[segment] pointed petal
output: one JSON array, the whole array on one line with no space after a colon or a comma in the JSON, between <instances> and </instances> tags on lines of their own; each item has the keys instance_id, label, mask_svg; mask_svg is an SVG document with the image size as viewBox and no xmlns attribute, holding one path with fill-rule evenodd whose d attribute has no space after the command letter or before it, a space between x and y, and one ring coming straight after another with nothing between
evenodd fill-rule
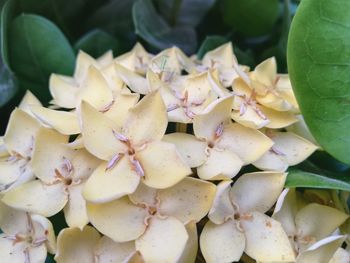
<instances>
[{"instance_id":1,"label":"pointed petal","mask_svg":"<svg viewBox=\"0 0 350 263\"><path fill-rule=\"evenodd\" d=\"M59 183L60 184L47 185L43 184L40 180L36 180L24 184L13 189L6 193L2 199L2 201L7 205L17 209L42 215L46 217L49 217L61 211L66 204L68 198L64 188L64 185Z\"/></svg>"},{"instance_id":2,"label":"pointed petal","mask_svg":"<svg viewBox=\"0 0 350 263\"><path fill-rule=\"evenodd\" d=\"M113 130L119 132L120 129L117 124L99 112L86 102L81 102L81 113L82 131L84 144L87 150L99 158L105 160L109 160L118 153L124 152L126 150L126 146L122 142L117 139L113 133Z\"/></svg>"},{"instance_id":3,"label":"pointed petal","mask_svg":"<svg viewBox=\"0 0 350 263\"><path fill-rule=\"evenodd\" d=\"M126 68L120 64L119 63L115 63L116 72L118 76L122 79L133 92L138 93L144 95L149 93L147 82L145 78L138 74Z\"/></svg>"},{"instance_id":4,"label":"pointed petal","mask_svg":"<svg viewBox=\"0 0 350 263\"><path fill-rule=\"evenodd\" d=\"M206 158L205 150L207 147L207 143L203 141L198 140L194 135L183 133L172 133L164 136L163 141L169 142L175 144L177 149L183 158L186 162L191 168L200 166L205 162Z\"/></svg>"},{"instance_id":5,"label":"pointed petal","mask_svg":"<svg viewBox=\"0 0 350 263\"><path fill-rule=\"evenodd\" d=\"M34 145L34 150L31 164L32 164L33 171L36 176L45 183L50 184L56 181L56 174L55 170L62 172L65 158L70 161L73 157L74 151L65 145L68 141L69 137L61 134L53 130L49 129L41 128L38 133L38 137Z\"/></svg>"},{"instance_id":6,"label":"pointed petal","mask_svg":"<svg viewBox=\"0 0 350 263\"><path fill-rule=\"evenodd\" d=\"M20 160L12 161L8 159L11 157L6 157L4 158L0 158L0 169L1 173L0 178L0 192L5 191L11 187L13 183L15 183L18 178L29 169L25 160Z\"/></svg>"},{"instance_id":7,"label":"pointed petal","mask_svg":"<svg viewBox=\"0 0 350 263\"><path fill-rule=\"evenodd\" d=\"M246 244L245 253L249 256L256 260L260 262L290 262L295 260L294 253L286 233L284 231L280 223L269 217L259 212L253 212L249 214L249 219L244 219L240 221L245 233L246 239Z\"/></svg>"},{"instance_id":8,"label":"pointed petal","mask_svg":"<svg viewBox=\"0 0 350 263\"><path fill-rule=\"evenodd\" d=\"M243 161L245 165L253 162L260 158L265 152L269 150L273 143L269 138L259 131L249 128L243 126L237 123L233 123L224 127L224 131L217 145L220 148L229 149L233 152L237 154L239 158Z\"/></svg>"},{"instance_id":9,"label":"pointed petal","mask_svg":"<svg viewBox=\"0 0 350 263\"><path fill-rule=\"evenodd\" d=\"M272 57L265 60L255 67L254 71L252 72L252 76L251 76L254 80L258 81L267 86L271 86L275 81L277 76L277 66L275 57Z\"/></svg>"},{"instance_id":10,"label":"pointed petal","mask_svg":"<svg viewBox=\"0 0 350 263\"><path fill-rule=\"evenodd\" d=\"M227 43L222 45L213 50L210 51L206 53L202 60L203 65L206 65L207 67L211 67L213 63L214 62L215 62L219 65L226 68L231 68L234 62L234 56L233 51L232 44L233 43L229 42Z\"/></svg>"},{"instance_id":11,"label":"pointed petal","mask_svg":"<svg viewBox=\"0 0 350 263\"><path fill-rule=\"evenodd\" d=\"M161 189L169 187L174 185L180 181L187 176L191 174L191 169L189 168L176 150L175 145L165 142L160 141L147 144L146 148L136 153L136 158L140 163L144 171L145 176L143 178L143 182L147 185L154 188Z\"/></svg>"},{"instance_id":12,"label":"pointed petal","mask_svg":"<svg viewBox=\"0 0 350 263\"><path fill-rule=\"evenodd\" d=\"M231 114L231 118L235 121L241 124L246 127L254 129L259 129L266 126L270 121L266 116L264 118L257 113L252 107L248 105L243 115L240 112L240 107L237 108L239 109L234 109ZM237 103L236 101L241 99L239 98L235 98L235 102L239 105L241 105L241 103Z\"/></svg>"},{"instance_id":13,"label":"pointed petal","mask_svg":"<svg viewBox=\"0 0 350 263\"><path fill-rule=\"evenodd\" d=\"M140 176L131 168L130 163L127 157L122 157L114 167L110 169L107 169L107 164L103 163L99 166L96 169L85 184L83 191L84 198L88 201L97 203L110 201L132 193L135 191L140 181Z\"/></svg>"},{"instance_id":14,"label":"pointed petal","mask_svg":"<svg viewBox=\"0 0 350 263\"><path fill-rule=\"evenodd\" d=\"M29 114L31 113L30 106L34 105L38 106L42 106L41 102L40 102L30 90L27 90L18 107L22 110L28 113Z\"/></svg>"},{"instance_id":15,"label":"pointed petal","mask_svg":"<svg viewBox=\"0 0 350 263\"><path fill-rule=\"evenodd\" d=\"M301 233L301 238L306 238L311 237L316 239L317 241L329 235L335 231L349 216L346 214L334 208L327 206L312 203L301 209L297 214L295 218L295 221L297 228Z\"/></svg>"},{"instance_id":16,"label":"pointed petal","mask_svg":"<svg viewBox=\"0 0 350 263\"><path fill-rule=\"evenodd\" d=\"M25 212L18 210L6 205L1 201L0 202L0 229L5 233L8 235L14 235L18 233L25 233L27 230L27 215Z\"/></svg>"},{"instance_id":17,"label":"pointed petal","mask_svg":"<svg viewBox=\"0 0 350 263\"><path fill-rule=\"evenodd\" d=\"M83 230L84 226L89 222L86 209L86 202L82 195L82 192L83 184L78 184L80 185L72 185L67 189L68 191L69 200L68 200L67 204L64 208L64 214L66 222L69 227L76 227L80 229L81 230Z\"/></svg>"},{"instance_id":18,"label":"pointed petal","mask_svg":"<svg viewBox=\"0 0 350 263\"><path fill-rule=\"evenodd\" d=\"M37 133L40 127L39 122L28 114L20 109L16 108L11 114L3 139L6 147L9 152L16 152L20 154L25 157L30 156L34 141Z\"/></svg>"},{"instance_id":19,"label":"pointed petal","mask_svg":"<svg viewBox=\"0 0 350 263\"><path fill-rule=\"evenodd\" d=\"M140 251L144 258L146 262L155 262L153 263L162 262L177 262L180 258L185 248L187 241L189 237L186 230L185 226L181 222L174 218L170 217L165 219L161 219L157 217L152 217L149 222L148 228L144 234L135 241L136 249ZM163 253L158 253L161 251Z\"/></svg>"},{"instance_id":20,"label":"pointed petal","mask_svg":"<svg viewBox=\"0 0 350 263\"><path fill-rule=\"evenodd\" d=\"M54 100L54 104L59 106L65 108L71 109L76 107L78 102L78 95L77 97L79 90L78 85L73 78L61 75L55 74L51 74L50 77L49 82L49 86L50 92Z\"/></svg>"},{"instance_id":21,"label":"pointed petal","mask_svg":"<svg viewBox=\"0 0 350 263\"><path fill-rule=\"evenodd\" d=\"M274 205L283 189L286 178L286 174L279 172L256 172L242 175L235 183L232 188L231 195L232 201L238 205L240 213L244 213L254 211L258 211L262 213L266 212Z\"/></svg>"},{"instance_id":22,"label":"pointed petal","mask_svg":"<svg viewBox=\"0 0 350 263\"><path fill-rule=\"evenodd\" d=\"M77 229L79 228L66 228L60 231L57 240L57 252L54 259L55 259L57 263L69 263L82 262L91 263L95 262L94 248L100 238L99 234L93 227L87 226L82 230Z\"/></svg>"},{"instance_id":23,"label":"pointed petal","mask_svg":"<svg viewBox=\"0 0 350 263\"><path fill-rule=\"evenodd\" d=\"M210 104L202 113L195 116L193 121L193 125L194 133L198 138L202 139L212 140L215 135L215 132L220 125L230 122L230 116L233 100L231 96L226 98L218 99Z\"/></svg>"},{"instance_id":24,"label":"pointed petal","mask_svg":"<svg viewBox=\"0 0 350 263\"><path fill-rule=\"evenodd\" d=\"M135 252L135 242L129 242L119 243L115 242L111 239L106 236L103 236L98 242L95 248L95 249L94 253L97 259L97 262L103 262L118 263L125 262L127 258Z\"/></svg>"},{"instance_id":25,"label":"pointed petal","mask_svg":"<svg viewBox=\"0 0 350 263\"><path fill-rule=\"evenodd\" d=\"M81 83L86 77L88 73L90 66L95 66L93 67L99 68L99 65L97 61L89 55L81 50L79 50L76 60L76 65L74 74L74 78L76 79L78 83Z\"/></svg>"},{"instance_id":26,"label":"pointed petal","mask_svg":"<svg viewBox=\"0 0 350 263\"><path fill-rule=\"evenodd\" d=\"M69 135L76 134L80 133L80 129L77 116L75 112L58 111L39 106L32 105L30 108L31 112L44 124L50 127L55 129L59 132L65 135Z\"/></svg>"},{"instance_id":27,"label":"pointed petal","mask_svg":"<svg viewBox=\"0 0 350 263\"><path fill-rule=\"evenodd\" d=\"M333 256L344 241L346 237L344 236L331 236L326 238L325 238L314 244L306 250L301 253L297 258L297 263L307 263L311 262L324 263L330 263Z\"/></svg>"},{"instance_id":28,"label":"pointed petal","mask_svg":"<svg viewBox=\"0 0 350 263\"><path fill-rule=\"evenodd\" d=\"M130 139L133 145L138 145L155 140L161 140L165 133L168 124L166 108L159 92L152 92L144 97L139 103L129 110L129 114L123 129L124 134Z\"/></svg>"},{"instance_id":29,"label":"pointed petal","mask_svg":"<svg viewBox=\"0 0 350 263\"><path fill-rule=\"evenodd\" d=\"M262 111L267 117L270 121L266 126L267 128L276 129L283 128L288 126L298 121L298 120L295 115L295 114L288 112L283 112L270 109L261 105L260 106L260 107Z\"/></svg>"},{"instance_id":30,"label":"pointed petal","mask_svg":"<svg viewBox=\"0 0 350 263\"><path fill-rule=\"evenodd\" d=\"M189 178L185 178L176 185L166 189L160 190L159 189L158 196L160 200L160 204L159 211L161 215L173 216L181 221L185 224L193 220L198 223L208 212L212 204L215 195L216 187L214 184L208 182L193 178L187 177Z\"/></svg>"},{"instance_id":31,"label":"pointed petal","mask_svg":"<svg viewBox=\"0 0 350 263\"><path fill-rule=\"evenodd\" d=\"M221 182L217 185L217 189L214 201L212 207L209 212L208 216L211 221L216 224L222 224L234 216L235 211L234 207L230 198L231 185L232 181L228 180L229 181L223 181Z\"/></svg>"},{"instance_id":32,"label":"pointed petal","mask_svg":"<svg viewBox=\"0 0 350 263\"><path fill-rule=\"evenodd\" d=\"M131 241L136 239L143 234L146 229L145 219L148 215L148 211L142 207L136 206L126 197L121 198L107 203L97 204L89 203L87 207L88 211L88 214L91 224L103 234L111 238L116 242L124 242Z\"/></svg>"},{"instance_id":33,"label":"pointed petal","mask_svg":"<svg viewBox=\"0 0 350 263\"><path fill-rule=\"evenodd\" d=\"M243 164L242 160L233 152L229 150L213 148L209 150L209 154L208 158L205 163L197 168L197 172L199 177L204 180L219 180L223 179L223 180L232 178L237 175L241 168Z\"/></svg>"},{"instance_id":34,"label":"pointed petal","mask_svg":"<svg viewBox=\"0 0 350 263\"><path fill-rule=\"evenodd\" d=\"M276 151L272 150L276 148L272 148L272 149L266 152L257 160L252 163L254 166L262 170L269 171L277 171L282 172L286 171L289 166L288 165L282 157L282 152L274 152Z\"/></svg>"},{"instance_id":35,"label":"pointed petal","mask_svg":"<svg viewBox=\"0 0 350 263\"><path fill-rule=\"evenodd\" d=\"M207 263L225 262L229 262L238 261L241 257L243 253L245 246L245 238L243 233L237 229L236 222L233 220L229 220L223 224L217 225L209 221L208 221L204 227L200 237L200 247L203 255Z\"/></svg>"}]
</instances>

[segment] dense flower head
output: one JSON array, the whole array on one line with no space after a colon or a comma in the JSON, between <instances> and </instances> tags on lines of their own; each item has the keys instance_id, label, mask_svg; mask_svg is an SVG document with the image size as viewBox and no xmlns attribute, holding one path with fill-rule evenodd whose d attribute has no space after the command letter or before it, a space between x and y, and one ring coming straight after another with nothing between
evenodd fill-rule
<instances>
[{"instance_id":1,"label":"dense flower head","mask_svg":"<svg viewBox=\"0 0 350 263\"><path fill-rule=\"evenodd\" d=\"M19 106L12 112L5 134L0 139L0 228L3 232L0 236L0 258L13 262L44 262L47 252L54 254L56 262L130 262L160 263L165 262L195 262L198 255L202 255L206 261L215 263L239 261L243 254L259 262L317 262L321 254L330 262L341 262L350 254L340 247L346 239L343 224L349 216L328 203L318 204L309 198L299 198L297 189L283 190L288 168L303 161L319 148L304 124L287 74L278 74L275 58L269 58L251 70L248 66L240 65L229 42L209 52L200 60L196 56L188 57L177 47L169 48L155 55L149 53L138 43L131 51L115 58L111 51L96 59L81 51L77 55L76 68L73 76L51 75L49 87L53 99L49 107L44 107L29 90ZM55 234L48 217L63 214L67 227ZM313 228L309 223L318 217L327 218ZM259 172L243 173L241 168L249 165Z\"/></svg>"}]
</instances>

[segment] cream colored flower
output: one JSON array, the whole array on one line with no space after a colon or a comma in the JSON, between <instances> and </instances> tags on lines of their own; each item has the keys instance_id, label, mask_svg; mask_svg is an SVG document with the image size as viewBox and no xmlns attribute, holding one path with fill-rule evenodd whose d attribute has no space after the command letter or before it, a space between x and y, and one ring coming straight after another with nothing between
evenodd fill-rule
<instances>
[{"instance_id":1,"label":"cream colored flower","mask_svg":"<svg viewBox=\"0 0 350 263\"><path fill-rule=\"evenodd\" d=\"M277 172L256 172L258 173L245 174L241 176L231 188L231 181L223 181L217 187L217 191L213 206L210 211L208 216L210 220L205 226L201 234L200 241L201 252L208 263L214 262L216 263L238 261L244 252L249 256L259 262L289 262L295 260L295 256L287 236L280 223L264 214L274 205L283 188L286 177L286 174Z\"/></svg>"}]
</instances>

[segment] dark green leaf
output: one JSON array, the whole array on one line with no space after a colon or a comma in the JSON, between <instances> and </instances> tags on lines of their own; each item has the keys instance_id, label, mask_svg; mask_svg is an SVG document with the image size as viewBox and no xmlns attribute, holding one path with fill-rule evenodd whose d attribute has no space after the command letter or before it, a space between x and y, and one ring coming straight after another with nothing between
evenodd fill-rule
<instances>
[{"instance_id":1,"label":"dark green leaf","mask_svg":"<svg viewBox=\"0 0 350 263\"><path fill-rule=\"evenodd\" d=\"M202 43L197 53L197 57L200 59L204 58L203 57L207 52L212 50L227 42L228 42L226 38L221 36L207 36L203 42Z\"/></svg>"},{"instance_id":2,"label":"dark green leaf","mask_svg":"<svg viewBox=\"0 0 350 263\"><path fill-rule=\"evenodd\" d=\"M330 155L324 151L316 151L313 155L309 157L309 160L313 162L314 164L323 169L327 170L331 172L341 173L348 172L350 169L349 165L347 165L337 160Z\"/></svg>"},{"instance_id":3,"label":"dark green leaf","mask_svg":"<svg viewBox=\"0 0 350 263\"><path fill-rule=\"evenodd\" d=\"M50 254L48 254L46 259L45 262L46 263L55 263L54 256Z\"/></svg>"},{"instance_id":4,"label":"dark green leaf","mask_svg":"<svg viewBox=\"0 0 350 263\"><path fill-rule=\"evenodd\" d=\"M252 50L249 49L245 51L243 51L237 47L235 46L234 45L233 49L239 63L240 64L242 64L250 66L252 68L256 65L254 59L254 55L252 51Z\"/></svg>"},{"instance_id":5,"label":"dark green leaf","mask_svg":"<svg viewBox=\"0 0 350 263\"><path fill-rule=\"evenodd\" d=\"M224 21L234 29L247 36L257 36L266 34L270 32L275 23L278 18L279 14L279 0L263 0L265 1L257 0L222 0L222 9L223 17Z\"/></svg>"},{"instance_id":6,"label":"dark green leaf","mask_svg":"<svg viewBox=\"0 0 350 263\"><path fill-rule=\"evenodd\" d=\"M35 15L21 15L14 19L10 26L8 44L9 45L10 65L19 78L24 78L34 82L46 84L51 73L72 74L74 69L75 61L74 51L61 31L50 21L42 17Z\"/></svg>"},{"instance_id":7,"label":"dark green leaf","mask_svg":"<svg viewBox=\"0 0 350 263\"><path fill-rule=\"evenodd\" d=\"M312 188L333 189L342 190L346 191L350 191L350 176L344 175L333 176L327 175L327 176L314 173L306 172L299 170L295 169L291 169L288 174L285 186L290 187L308 187Z\"/></svg>"},{"instance_id":8,"label":"dark green leaf","mask_svg":"<svg viewBox=\"0 0 350 263\"><path fill-rule=\"evenodd\" d=\"M17 91L17 87L15 79L15 76L11 72L5 65L1 63L0 66L0 107L2 107L3 106L13 98Z\"/></svg>"},{"instance_id":9,"label":"dark green leaf","mask_svg":"<svg viewBox=\"0 0 350 263\"><path fill-rule=\"evenodd\" d=\"M177 46L185 52L192 55L195 51L197 46L197 39L195 30L191 27L177 27L171 28L167 23L156 11L151 1L149 0L138 0L133 7L133 19L135 26L136 33L151 45L156 48L160 50L173 46Z\"/></svg>"},{"instance_id":10,"label":"dark green leaf","mask_svg":"<svg viewBox=\"0 0 350 263\"><path fill-rule=\"evenodd\" d=\"M302 1L292 22L288 45L288 66L292 85L305 120L313 135L321 146L334 157L345 163L350 164L350 138L349 134L350 128L350 34L350 0L331 0L325 1L309 0Z\"/></svg>"},{"instance_id":11,"label":"dark green leaf","mask_svg":"<svg viewBox=\"0 0 350 263\"><path fill-rule=\"evenodd\" d=\"M88 33L78 40L74 46L75 50L77 51L81 49L82 50L95 57L95 58L100 56L104 53L109 50L112 50L114 53L114 55L118 55L121 53L120 50L120 44L118 40L116 38L109 34L101 30L96 29Z\"/></svg>"},{"instance_id":12,"label":"dark green leaf","mask_svg":"<svg viewBox=\"0 0 350 263\"><path fill-rule=\"evenodd\" d=\"M161 14L167 21L170 25L175 26L193 26L193 27L197 26L204 16L208 11L214 4L215 0L157 0L159 10Z\"/></svg>"},{"instance_id":13,"label":"dark green leaf","mask_svg":"<svg viewBox=\"0 0 350 263\"><path fill-rule=\"evenodd\" d=\"M14 0L10 0L6 2L1 11L1 43L0 41L1 47L1 56L4 63L9 69L10 67L9 59L8 44L8 33L9 35L8 29L11 22L12 21L15 10L16 5L16 1Z\"/></svg>"}]
</instances>

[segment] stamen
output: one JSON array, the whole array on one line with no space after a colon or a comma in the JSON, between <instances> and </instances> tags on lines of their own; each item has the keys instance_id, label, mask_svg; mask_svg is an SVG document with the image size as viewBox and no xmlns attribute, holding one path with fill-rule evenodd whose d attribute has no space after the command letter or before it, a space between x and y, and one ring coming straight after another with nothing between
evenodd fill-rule
<instances>
[{"instance_id":1,"label":"stamen","mask_svg":"<svg viewBox=\"0 0 350 263\"><path fill-rule=\"evenodd\" d=\"M122 134L121 134L117 132L113 129L112 128L113 135L119 140L123 142L127 142L129 141L127 137Z\"/></svg>"},{"instance_id":2,"label":"stamen","mask_svg":"<svg viewBox=\"0 0 350 263\"><path fill-rule=\"evenodd\" d=\"M272 146L269 151L277 155L284 156L285 156L287 155L275 147L273 146Z\"/></svg>"},{"instance_id":3,"label":"stamen","mask_svg":"<svg viewBox=\"0 0 350 263\"><path fill-rule=\"evenodd\" d=\"M100 110L98 111L104 113L108 111L109 109L110 111L110 109L114 103L116 101L112 100L111 102L106 105Z\"/></svg>"},{"instance_id":4,"label":"stamen","mask_svg":"<svg viewBox=\"0 0 350 263\"><path fill-rule=\"evenodd\" d=\"M181 107L177 104L172 104L167 107L167 112L173 111L174 110L179 108Z\"/></svg>"},{"instance_id":5,"label":"stamen","mask_svg":"<svg viewBox=\"0 0 350 263\"><path fill-rule=\"evenodd\" d=\"M242 102L240 106L240 113L239 111L240 115L241 116L242 116L246 113L247 109L247 107L246 103Z\"/></svg>"},{"instance_id":6,"label":"stamen","mask_svg":"<svg viewBox=\"0 0 350 263\"><path fill-rule=\"evenodd\" d=\"M133 158L131 158L131 161L136 172L140 177L144 177L145 175L144 171L141 164L137 159Z\"/></svg>"},{"instance_id":7,"label":"stamen","mask_svg":"<svg viewBox=\"0 0 350 263\"><path fill-rule=\"evenodd\" d=\"M217 127L215 131L215 137L216 139L220 137L223 133L224 128L224 124L221 122Z\"/></svg>"},{"instance_id":8,"label":"stamen","mask_svg":"<svg viewBox=\"0 0 350 263\"><path fill-rule=\"evenodd\" d=\"M68 174L71 174L72 173L74 169L72 164L70 160L65 157L63 157L63 169L67 171Z\"/></svg>"},{"instance_id":9,"label":"stamen","mask_svg":"<svg viewBox=\"0 0 350 263\"><path fill-rule=\"evenodd\" d=\"M109 161L105 170L106 171L107 171L115 167L115 166L124 155L125 154L119 153L117 154Z\"/></svg>"}]
</instances>

